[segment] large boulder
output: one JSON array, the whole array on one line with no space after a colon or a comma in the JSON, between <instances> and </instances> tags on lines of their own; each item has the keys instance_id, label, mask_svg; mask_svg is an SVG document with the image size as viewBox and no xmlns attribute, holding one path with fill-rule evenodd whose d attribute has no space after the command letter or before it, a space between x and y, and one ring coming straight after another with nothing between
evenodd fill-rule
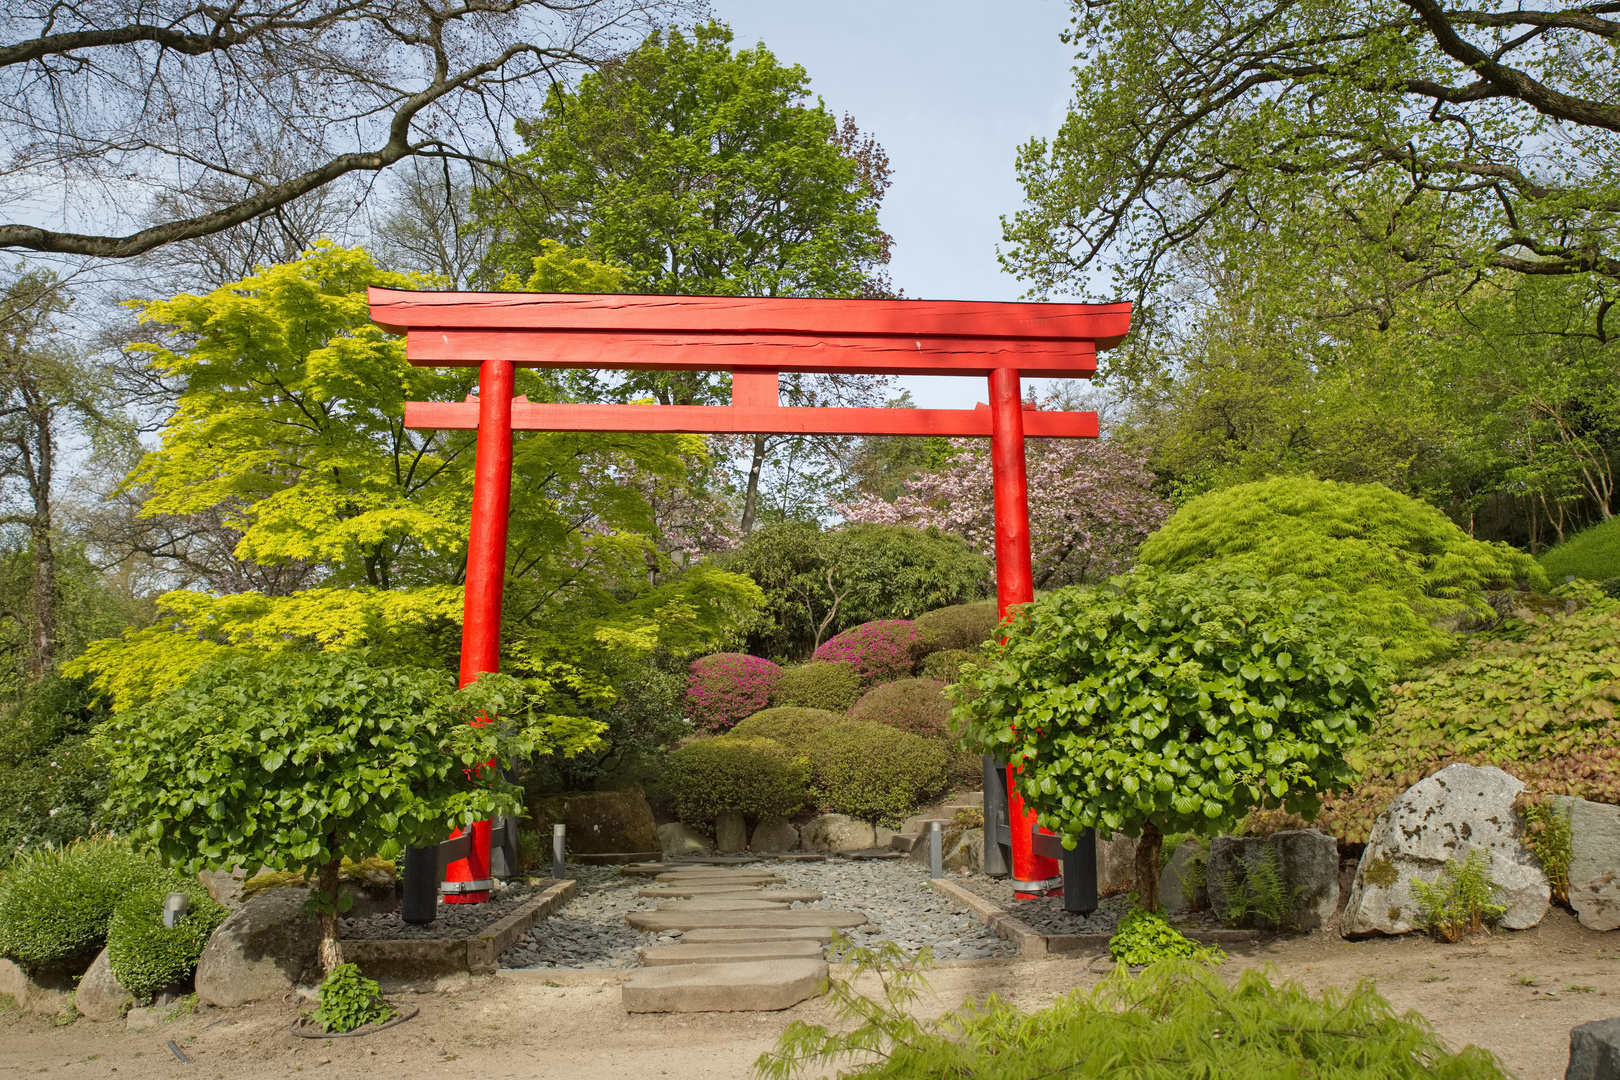
<instances>
[{"instance_id":1,"label":"large boulder","mask_svg":"<svg viewBox=\"0 0 1620 1080\"><path fill-rule=\"evenodd\" d=\"M107 950L104 948L81 979L74 997L74 1003L79 1012L94 1022L102 1023L120 1020L134 1003L133 995L120 984L110 968Z\"/></svg>"},{"instance_id":2,"label":"large boulder","mask_svg":"<svg viewBox=\"0 0 1620 1080\"><path fill-rule=\"evenodd\" d=\"M1491 877L1498 890L1498 902L1508 905L1499 925L1515 930L1536 926L1548 910L1551 891L1544 871L1519 839L1520 825L1513 804L1524 784L1499 768L1453 764L1414 785L1394 800L1375 822L1359 864L1340 928L1345 935L1401 934L1421 929L1419 908L1409 886L1414 879L1434 882L1448 860L1463 861L1471 850L1482 849L1491 855Z\"/></svg>"},{"instance_id":3,"label":"large boulder","mask_svg":"<svg viewBox=\"0 0 1620 1080\"><path fill-rule=\"evenodd\" d=\"M1559 797L1569 815L1571 830L1571 860L1568 871L1570 903L1582 925L1597 931L1620 929L1620 807L1586 800Z\"/></svg>"},{"instance_id":4,"label":"large boulder","mask_svg":"<svg viewBox=\"0 0 1620 1080\"><path fill-rule=\"evenodd\" d=\"M1099 896L1110 896L1129 891L1132 881L1137 840L1119 832L1096 839L1096 859L1097 881Z\"/></svg>"},{"instance_id":5,"label":"large boulder","mask_svg":"<svg viewBox=\"0 0 1620 1080\"><path fill-rule=\"evenodd\" d=\"M784 817L769 817L761 819L755 828L749 845L752 850L759 852L788 852L797 849L799 845L799 832Z\"/></svg>"},{"instance_id":6,"label":"large boulder","mask_svg":"<svg viewBox=\"0 0 1620 1080\"><path fill-rule=\"evenodd\" d=\"M26 1014L45 1016L71 1015L68 1009L73 990L71 979L60 974L46 975L36 980L12 961L0 958L0 995L10 995L19 1009Z\"/></svg>"},{"instance_id":7,"label":"large boulder","mask_svg":"<svg viewBox=\"0 0 1620 1080\"><path fill-rule=\"evenodd\" d=\"M1337 840L1314 829L1282 831L1268 836L1240 837L1222 836L1211 839L1205 874L1209 903L1216 914L1225 915L1232 888L1253 888L1247 883L1261 865L1273 861L1280 874L1284 894L1295 893L1293 901L1282 920L1282 929L1305 931L1316 930L1329 921L1338 908L1339 898ZM1255 912L1245 918L1245 924L1264 929L1273 928L1269 921Z\"/></svg>"},{"instance_id":8,"label":"large boulder","mask_svg":"<svg viewBox=\"0 0 1620 1080\"><path fill-rule=\"evenodd\" d=\"M942 838L942 867L946 870L965 870L976 873L983 870L983 828L947 830ZM923 860L927 859L927 838L925 834L923 844L919 845L923 853Z\"/></svg>"},{"instance_id":9,"label":"large boulder","mask_svg":"<svg viewBox=\"0 0 1620 1080\"><path fill-rule=\"evenodd\" d=\"M709 838L686 824L677 822L672 822L657 826L656 831L659 846L665 858L677 858L682 856L705 853L714 849Z\"/></svg>"},{"instance_id":10,"label":"large boulder","mask_svg":"<svg viewBox=\"0 0 1620 1080\"><path fill-rule=\"evenodd\" d=\"M247 875L239 868L233 871L200 871L196 876L213 900L230 910L234 910L244 902L243 888Z\"/></svg>"},{"instance_id":11,"label":"large boulder","mask_svg":"<svg viewBox=\"0 0 1620 1080\"><path fill-rule=\"evenodd\" d=\"M277 998L296 986L307 984L318 975L319 928L316 920L302 911L308 890L285 887L258 894L234 912L213 932L200 957L195 978L196 993L201 1002L220 1007L236 1007L251 1001Z\"/></svg>"},{"instance_id":12,"label":"large boulder","mask_svg":"<svg viewBox=\"0 0 1620 1080\"><path fill-rule=\"evenodd\" d=\"M870 823L842 814L821 814L807 822L801 831L801 845L806 851L821 852L835 852L870 849L875 846L875 830Z\"/></svg>"},{"instance_id":13,"label":"large boulder","mask_svg":"<svg viewBox=\"0 0 1620 1080\"><path fill-rule=\"evenodd\" d=\"M554 823L566 824L569 854L592 855L653 852L660 849L656 822L643 790L638 784L617 790L568 793L541 797L530 807L535 826L544 837L549 839Z\"/></svg>"}]
</instances>

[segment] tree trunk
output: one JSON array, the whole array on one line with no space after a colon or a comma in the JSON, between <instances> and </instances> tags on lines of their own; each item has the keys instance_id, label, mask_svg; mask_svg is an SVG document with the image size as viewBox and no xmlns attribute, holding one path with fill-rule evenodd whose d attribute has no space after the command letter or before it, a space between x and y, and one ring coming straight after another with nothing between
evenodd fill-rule
<instances>
[{"instance_id":1,"label":"tree trunk","mask_svg":"<svg viewBox=\"0 0 1620 1080\"><path fill-rule=\"evenodd\" d=\"M31 679L36 681L53 672L58 637L55 604L56 569L52 536L52 491L54 460L53 410L47 406L31 410L36 430L36 465L31 494L34 509L30 526L34 558L32 572L33 639L29 659Z\"/></svg>"},{"instance_id":2,"label":"tree trunk","mask_svg":"<svg viewBox=\"0 0 1620 1080\"><path fill-rule=\"evenodd\" d=\"M329 975L343 962L339 938L337 905L339 900L341 856L336 856L321 868L317 886L328 902L319 913L320 936L319 959L324 974Z\"/></svg>"},{"instance_id":3,"label":"tree trunk","mask_svg":"<svg viewBox=\"0 0 1620 1080\"><path fill-rule=\"evenodd\" d=\"M1133 880L1139 904L1148 911L1159 911L1159 900L1160 856L1162 836L1157 826L1150 822L1145 824L1137 844L1133 869Z\"/></svg>"},{"instance_id":4,"label":"tree trunk","mask_svg":"<svg viewBox=\"0 0 1620 1080\"><path fill-rule=\"evenodd\" d=\"M766 451L766 435L756 433L753 437L753 450L740 529L745 538L750 534L755 521L760 476Z\"/></svg>"}]
</instances>

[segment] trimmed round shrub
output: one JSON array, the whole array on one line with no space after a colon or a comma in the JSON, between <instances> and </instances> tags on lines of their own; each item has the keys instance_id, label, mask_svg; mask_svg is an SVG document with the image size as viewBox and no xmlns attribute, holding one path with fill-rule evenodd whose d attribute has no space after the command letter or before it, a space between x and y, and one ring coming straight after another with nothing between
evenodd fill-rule
<instances>
[{"instance_id":1,"label":"trimmed round shrub","mask_svg":"<svg viewBox=\"0 0 1620 1080\"><path fill-rule=\"evenodd\" d=\"M804 758L770 738L726 736L693 741L670 755L662 778L680 819L687 822L712 822L719 813L738 812L749 818L788 815L808 802L809 765Z\"/></svg>"},{"instance_id":2,"label":"trimmed round shrub","mask_svg":"<svg viewBox=\"0 0 1620 1080\"><path fill-rule=\"evenodd\" d=\"M138 1000L146 1000L191 977L211 933L227 916L226 908L214 901L196 879L172 872L120 902L114 910L107 932L108 963L116 979ZM188 910L173 928L163 926L163 905L167 892L184 892L188 898Z\"/></svg>"},{"instance_id":3,"label":"trimmed round shrub","mask_svg":"<svg viewBox=\"0 0 1620 1080\"><path fill-rule=\"evenodd\" d=\"M867 692L848 712L854 720L880 723L932 739L941 739L950 736L949 723L953 703L943 693L944 683L928 678L906 678L880 685Z\"/></svg>"},{"instance_id":4,"label":"trimmed round shrub","mask_svg":"<svg viewBox=\"0 0 1620 1080\"><path fill-rule=\"evenodd\" d=\"M771 693L771 706L805 708L843 713L860 697L861 679L849 661L812 661L803 665L783 670Z\"/></svg>"},{"instance_id":5,"label":"trimmed round shrub","mask_svg":"<svg viewBox=\"0 0 1620 1080\"><path fill-rule=\"evenodd\" d=\"M1543 552L1537 559L1553 583L1561 583L1569 575L1606 583L1620 573L1620 519L1613 519L1583 530Z\"/></svg>"},{"instance_id":6,"label":"trimmed round shrub","mask_svg":"<svg viewBox=\"0 0 1620 1080\"><path fill-rule=\"evenodd\" d=\"M920 668L923 677L936 680L948 684L959 681L962 665L973 660L977 655L976 651L964 649L948 649L932 653L925 657Z\"/></svg>"},{"instance_id":7,"label":"trimmed round shrub","mask_svg":"<svg viewBox=\"0 0 1620 1080\"><path fill-rule=\"evenodd\" d=\"M879 620L858 625L842 632L821 645L812 658L819 661L848 661L864 686L908 676L912 673L919 645L915 624L908 620Z\"/></svg>"},{"instance_id":8,"label":"trimmed round shrub","mask_svg":"<svg viewBox=\"0 0 1620 1080\"><path fill-rule=\"evenodd\" d=\"M721 653L703 657L691 663L683 704L684 714L700 732L723 733L741 719L767 707L771 691L781 674L781 669L769 660L740 653Z\"/></svg>"},{"instance_id":9,"label":"trimmed round shrub","mask_svg":"<svg viewBox=\"0 0 1620 1080\"><path fill-rule=\"evenodd\" d=\"M762 711L739 722L728 734L727 738L755 737L773 740L795 754L806 755L811 739L828 728L850 722L844 714L813 708L779 707Z\"/></svg>"},{"instance_id":10,"label":"trimmed round shrub","mask_svg":"<svg viewBox=\"0 0 1620 1080\"><path fill-rule=\"evenodd\" d=\"M29 852L15 860L0 883L0 954L31 974L82 974L106 942L109 923L119 902L169 873L150 859L132 852L126 842L103 839L86 839L64 848Z\"/></svg>"},{"instance_id":11,"label":"trimmed round shrub","mask_svg":"<svg viewBox=\"0 0 1620 1080\"><path fill-rule=\"evenodd\" d=\"M975 651L985 642L994 638L999 619L997 601L943 607L923 614L915 620L921 651L926 654L947 650L966 650Z\"/></svg>"},{"instance_id":12,"label":"trimmed round shrub","mask_svg":"<svg viewBox=\"0 0 1620 1080\"><path fill-rule=\"evenodd\" d=\"M910 812L923 802L944 792L948 783L946 750L937 742L883 724L856 722L829 728L812 739L809 754L813 767L812 790L822 810L841 813L886 826L898 826Z\"/></svg>"}]
</instances>

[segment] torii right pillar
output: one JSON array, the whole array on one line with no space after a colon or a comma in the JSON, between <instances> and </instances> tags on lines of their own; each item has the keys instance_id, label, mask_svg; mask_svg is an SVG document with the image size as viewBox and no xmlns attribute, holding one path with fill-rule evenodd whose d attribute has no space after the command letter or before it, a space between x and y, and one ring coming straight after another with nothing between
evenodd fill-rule
<instances>
[{"instance_id":1,"label":"torii right pillar","mask_svg":"<svg viewBox=\"0 0 1620 1080\"><path fill-rule=\"evenodd\" d=\"M991 449L994 504L997 595L999 614L1004 618L1011 608L1033 601L1033 580L1029 525L1023 407L1020 372L1012 368L993 369L988 378L992 429ZM1013 775L1018 765L1007 765L1008 815L1012 857L1011 883L1018 897L1042 896L1061 882L1059 862L1033 853L1033 837L1037 816L1026 809L1015 788Z\"/></svg>"}]
</instances>

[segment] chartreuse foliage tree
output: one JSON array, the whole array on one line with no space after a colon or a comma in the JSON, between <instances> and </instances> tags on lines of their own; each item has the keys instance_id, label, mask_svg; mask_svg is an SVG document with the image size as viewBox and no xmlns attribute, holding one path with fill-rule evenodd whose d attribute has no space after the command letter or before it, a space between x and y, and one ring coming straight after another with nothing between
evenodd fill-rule
<instances>
[{"instance_id":1,"label":"chartreuse foliage tree","mask_svg":"<svg viewBox=\"0 0 1620 1080\"><path fill-rule=\"evenodd\" d=\"M219 660L198 670L181 688L149 704L116 714L97 733L112 784L109 801L114 813L131 823L135 842L188 870L250 866L302 871L318 884L310 893L320 919L322 968L329 973L338 965L339 874L344 857L356 860L440 841L450 827L522 811L522 790L485 762L507 763L546 753L573 754L594 745L600 725L588 719L543 713L520 680L491 674L459 691L450 672L370 665L363 657L330 652L286 653ZM498 722L473 724L480 717L499 717Z\"/></svg>"},{"instance_id":2,"label":"chartreuse foliage tree","mask_svg":"<svg viewBox=\"0 0 1620 1080\"><path fill-rule=\"evenodd\" d=\"M238 559L315 566L320 586L287 595L174 592L160 598L157 625L94 643L72 667L123 708L173 689L208 659L289 648L366 648L381 661L432 666L452 662L457 641L474 459L472 432L411 432L402 425L407 400L461 400L475 385L473 369L414 367L405 358L403 341L369 320L366 286L413 287L431 283L380 271L367 253L322 243L292 263L269 266L228 287L140 305L141 318L158 332L156 342L138 347L155 373L184 385L161 442L126 480L149 515L220 514L239 534ZM522 433L515 435L504 668L542 678L575 703L610 700L612 677L625 661L661 648L679 655L720 647L760 600L753 583L702 564L675 574L661 555L651 492L685 484L689 465L703 458L705 444L695 436ZM541 289L604 288L620 280L621 272L550 245L531 259L532 277L512 284ZM558 400L565 391L548 372L521 371L516 389L534 400Z\"/></svg>"},{"instance_id":3,"label":"chartreuse foliage tree","mask_svg":"<svg viewBox=\"0 0 1620 1080\"><path fill-rule=\"evenodd\" d=\"M1160 842L1164 832L1214 833L1231 830L1252 807L1279 806L1310 819L1325 791L1349 787L1357 775L1346 759L1372 721L1385 668L1374 642L1351 634L1346 603L1287 576L1263 578L1215 564L1180 574L1142 568L1095 588L1069 587L1025 605L952 689L956 717L973 745L1022 767L1016 780L1019 793L1043 825L1071 839L1087 827L1139 836L1134 878L1142 905L1156 910Z\"/></svg>"},{"instance_id":4,"label":"chartreuse foliage tree","mask_svg":"<svg viewBox=\"0 0 1620 1080\"><path fill-rule=\"evenodd\" d=\"M1207 563L1262 576L1289 574L1347 598L1344 615L1356 634L1378 637L1388 660L1406 670L1446 655L1454 646L1454 635L1434 625L1437 620L1490 613L1485 591L1512 587L1519 583L1546 588L1547 577L1532 558L1503 544L1473 540L1435 508L1378 484L1348 484L1291 476L1235 486L1198 497L1179 509L1136 553L1140 565L1178 572Z\"/></svg>"}]
</instances>

